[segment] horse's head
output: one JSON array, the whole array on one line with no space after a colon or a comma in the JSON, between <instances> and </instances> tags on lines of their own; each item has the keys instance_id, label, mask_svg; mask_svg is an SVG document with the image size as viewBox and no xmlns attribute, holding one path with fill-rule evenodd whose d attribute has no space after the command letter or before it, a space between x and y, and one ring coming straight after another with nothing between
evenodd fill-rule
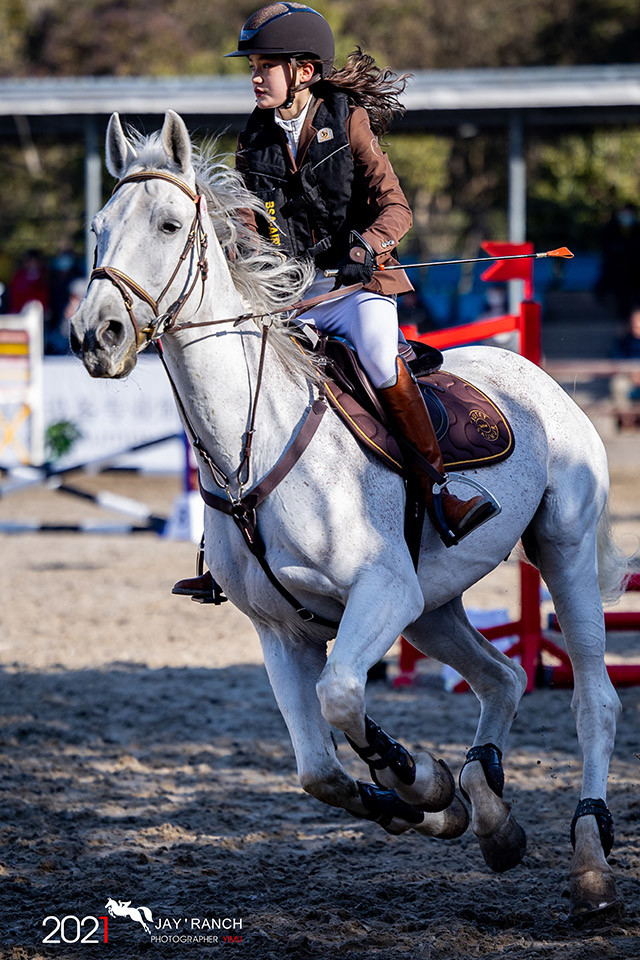
<instances>
[{"instance_id":1,"label":"horse's head","mask_svg":"<svg viewBox=\"0 0 640 960\"><path fill-rule=\"evenodd\" d=\"M175 317L206 272L206 237L201 217L204 213L204 202L196 193L190 140L184 121L174 111L168 111L161 132L138 149L124 133L118 115L113 113L108 126L106 159L108 170L119 181L112 197L94 218L92 228L96 236L96 261L87 293L71 322L71 346L92 376L114 378L126 376L135 365L137 353L155 332L158 317Z\"/></svg>"}]
</instances>

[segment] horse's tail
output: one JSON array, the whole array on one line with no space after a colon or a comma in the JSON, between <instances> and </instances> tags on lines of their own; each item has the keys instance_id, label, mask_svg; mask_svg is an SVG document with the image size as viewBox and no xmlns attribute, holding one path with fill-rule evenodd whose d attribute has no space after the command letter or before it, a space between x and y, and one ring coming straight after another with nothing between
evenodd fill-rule
<instances>
[{"instance_id":1,"label":"horse's tail","mask_svg":"<svg viewBox=\"0 0 640 960\"><path fill-rule=\"evenodd\" d=\"M138 909L141 914L143 914L148 921L152 921L153 919L152 911L146 906L142 906L138 908Z\"/></svg>"},{"instance_id":2,"label":"horse's tail","mask_svg":"<svg viewBox=\"0 0 640 960\"><path fill-rule=\"evenodd\" d=\"M597 555L599 588L603 601L611 603L617 601L625 591L627 582L629 578L631 561L636 557L637 553L627 556L624 552L616 543L612 534L609 506L608 500L597 523Z\"/></svg>"}]
</instances>

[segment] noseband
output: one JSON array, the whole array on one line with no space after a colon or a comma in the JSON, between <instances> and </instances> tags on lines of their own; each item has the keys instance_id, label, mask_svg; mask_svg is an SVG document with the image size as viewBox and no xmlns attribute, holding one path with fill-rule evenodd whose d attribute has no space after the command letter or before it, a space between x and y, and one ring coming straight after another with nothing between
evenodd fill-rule
<instances>
[{"instance_id":1,"label":"noseband","mask_svg":"<svg viewBox=\"0 0 640 960\"><path fill-rule=\"evenodd\" d=\"M191 199L195 206L196 210L183 251L171 276L158 297L154 299L147 291L122 271L114 267L108 266L94 267L90 275L90 283L95 279L107 279L113 283L121 294L136 335L137 348L138 352L173 327L180 312L193 291L200 277L203 291L208 271L206 255L208 239L202 224L202 217L205 209L203 196L194 193L183 181L167 173L155 172L141 172L124 177L115 185L112 195L125 184L153 180L164 180L176 186ZM160 314L160 304L174 281L181 267L194 248L197 255L196 272L188 289L173 302L164 313ZM148 304L154 312L154 320L144 327L139 327L133 308L133 300L129 291Z\"/></svg>"}]
</instances>

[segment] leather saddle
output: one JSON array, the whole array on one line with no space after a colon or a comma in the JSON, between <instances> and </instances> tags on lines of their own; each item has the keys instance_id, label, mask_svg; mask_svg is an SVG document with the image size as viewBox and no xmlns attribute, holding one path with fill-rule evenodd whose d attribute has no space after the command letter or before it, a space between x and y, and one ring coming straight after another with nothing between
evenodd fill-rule
<instances>
[{"instance_id":1,"label":"leather saddle","mask_svg":"<svg viewBox=\"0 0 640 960\"><path fill-rule=\"evenodd\" d=\"M461 377L441 370L443 357L439 350L417 341L401 341L398 348L419 384L439 442L445 466L450 469L489 466L508 458L514 450L515 442L512 429L503 413L485 393ZM404 458L376 392L349 343L340 338L326 337L323 342L326 361L326 390L328 400L356 437L398 473L404 473Z\"/></svg>"}]
</instances>

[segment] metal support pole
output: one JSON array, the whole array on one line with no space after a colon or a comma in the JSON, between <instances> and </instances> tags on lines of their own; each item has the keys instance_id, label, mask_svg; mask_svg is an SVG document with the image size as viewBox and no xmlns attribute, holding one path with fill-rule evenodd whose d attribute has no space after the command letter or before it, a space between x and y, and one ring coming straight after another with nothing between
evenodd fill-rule
<instances>
[{"instance_id":1,"label":"metal support pole","mask_svg":"<svg viewBox=\"0 0 640 960\"><path fill-rule=\"evenodd\" d=\"M509 122L508 197L508 219L509 241L519 243L526 241L526 166L524 152L523 117L521 111L510 111ZM519 311L519 305L523 297L523 288L522 281L509 281L509 312L513 315L517 315Z\"/></svg>"},{"instance_id":2,"label":"metal support pole","mask_svg":"<svg viewBox=\"0 0 640 960\"><path fill-rule=\"evenodd\" d=\"M88 277L92 269L95 244L95 238L90 228L93 217L100 209L102 205L102 168L101 159L98 147L98 137L95 117L87 117L84 124L85 142L85 264L86 276Z\"/></svg>"}]
</instances>

